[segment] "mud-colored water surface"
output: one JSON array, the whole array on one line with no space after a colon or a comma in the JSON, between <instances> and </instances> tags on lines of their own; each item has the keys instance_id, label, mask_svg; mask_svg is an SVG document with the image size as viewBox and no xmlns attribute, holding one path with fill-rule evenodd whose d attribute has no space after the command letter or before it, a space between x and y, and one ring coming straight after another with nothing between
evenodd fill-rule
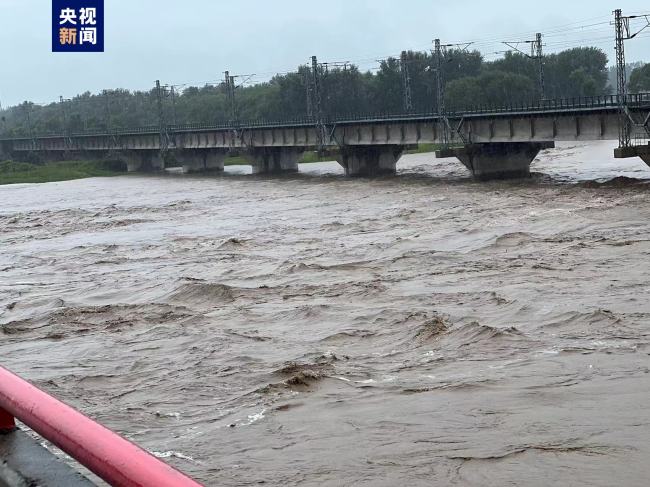
<instances>
[{"instance_id":1,"label":"mud-colored water surface","mask_svg":"<svg viewBox=\"0 0 650 487\"><path fill-rule=\"evenodd\" d=\"M603 485L645 485L650 477L650 181L650 170L639 160L613 160L610 143L563 146L539 155L531 181L473 183L460 163L423 154L403 157L398 176L373 180L345 178L336 163L304 164L299 175L273 178L238 174L243 168L230 168L225 176L130 176L0 187L0 362L208 485Z\"/></svg>"}]
</instances>

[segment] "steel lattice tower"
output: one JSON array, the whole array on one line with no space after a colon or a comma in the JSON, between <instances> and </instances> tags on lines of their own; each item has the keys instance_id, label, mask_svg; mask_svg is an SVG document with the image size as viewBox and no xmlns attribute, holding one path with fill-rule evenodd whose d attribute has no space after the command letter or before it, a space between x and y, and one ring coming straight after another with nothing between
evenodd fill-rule
<instances>
[{"instance_id":1,"label":"steel lattice tower","mask_svg":"<svg viewBox=\"0 0 650 487\"><path fill-rule=\"evenodd\" d=\"M616 55L617 79L617 98L619 110L619 147L629 147L631 142L630 133L630 129L625 108L626 110L627 81L624 45L624 41L629 31L629 19L623 17L621 8L614 11L615 17L616 47L615 45Z\"/></svg>"},{"instance_id":2,"label":"steel lattice tower","mask_svg":"<svg viewBox=\"0 0 650 487\"><path fill-rule=\"evenodd\" d=\"M403 92L404 102L404 108L407 113L411 112L413 107L412 106L411 78L410 75L406 51L402 51L400 59L400 69L402 77Z\"/></svg>"},{"instance_id":3,"label":"steel lattice tower","mask_svg":"<svg viewBox=\"0 0 650 487\"><path fill-rule=\"evenodd\" d=\"M539 72L540 94L541 100L544 100L546 96L545 91L544 61L543 60L543 51L542 34L537 32L536 39L534 45L534 57L538 60Z\"/></svg>"},{"instance_id":4,"label":"steel lattice tower","mask_svg":"<svg viewBox=\"0 0 650 487\"><path fill-rule=\"evenodd\" d=\"M225 87L229 105L231 122L235 122L237 118L236 102L235 97L235 77L230 75L229 71L224 71L224 79Z\"/></svg>"},{"instance_id":5,"label":"steel lattice tower","mask_svg":"<svg viewBox=\"0 0 650 487\"><path fill-rule=\"evenodd\" d=\"M437 112L440 118L440 122L442 127L442 140L445 147L449 145L450 138L449 127L445 112L445 97L444 90L445 86L443 70L443 54L440 39L434 39L434 46L436 73L436 84L437 106Z\"/></svg>"},{"instance_id":6,"label":"steel lattice tower","mask_svg":"<svg viewBox=\"0 0 650 487\"><path fill-rule=\"evenodd\" d=\"M312 109L315 119L317 131L319 138L319 151L322 151L326 142L327 132L323 119L322 108L322 93L321 74L322 68L318 61L316 56L312 56Z\"/></svg>"},{"instance_id":7,"label":"steel lattice tower","mask_svg":"<svg viewBox=\"0 0 650 487\"><path fill-rule=\"evenodd\" d=\"M165 151L167 148L167 138L165 122L164 116L163 97L163 89L160 84L160 80L156 80L156 90L157 106L159 122L160 151Z\"/></svg>"}]
</instances>

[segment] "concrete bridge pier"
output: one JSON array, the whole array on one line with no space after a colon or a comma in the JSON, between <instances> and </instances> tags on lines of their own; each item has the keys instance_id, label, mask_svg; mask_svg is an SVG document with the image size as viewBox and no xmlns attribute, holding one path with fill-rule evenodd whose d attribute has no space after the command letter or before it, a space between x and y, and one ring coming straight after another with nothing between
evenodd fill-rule
<instances>
[{"instance_id":1,"label":"concrete bridge pier","mask_svg":"<svg viewBox=\"0 0 650 487\"><path fill-rule=\"evenodd\" d=\"M641 145L625 147L619 147L614 150L614 154L615 158L624 158L639 157L650 167L650 142L646 145Z\"/></svg>"},{"instance_id":2,"label":"concrete bridge pier","mask_svg":"<svg viewBox=\"0 0 650 487\"><path fill-rule=\"evenodd\" d=\"M131 150L124 152L121 158L126 162L128 172L144 172L163 171L165 166L163 158L159 150Z\"/></svg>"},{"instance_id":3,"label":"concrete bridge pier","mask_svg":"<svg viewBox=\"0 0 650 487\"><path fill-rule=\"evenodd\" d=\"M645 154L644 155L640 155L641 159L649 166L650 166L650 150ZM650 147L648 148L650 149Z\"/></svg>"},{"instance_id":4,"label":"concrete bridge pier","mask_svg":"<svg viewBox=\"0 0 650 487\"><path fill-rule=\"evenodd\" d=\"M180 151L177 157L182 164L183 173L203 172L210 171L220 172L224 170L224 161L227 155L226 151L211 149L185 149Z\"/></svg>"},{"instance_id":5,"label":"concrete bridge pier","mask_svg":"<svg viewBox=\"0 0 650 487\"><path fill-rule=\"evenodd\" d=\"M4 141L0 141L0 161L11 159L12 146L10 142Z\"/></svg>"},{"instance_id":6,"label":"concrete bridge pier","mask_svg":"<svg viewBox=\"0 0 650 487\"><path fill-rule=\"evenodd\" d=\"M250 149L243 154L251 163L254 174L276 174L294 172L298 172L298 161L304 152L304 148L294 147L256 147Z\"/></svg>"},{"instance_id":7,"label":"concrete bridge pier","mask_svg":"<svg viewBox=\"0 0 650 487\"><path fill-rule=\"evenodd\" d=\"M341 148L337 161L345 170L346 176L368 176L391 175L396 173L396 164L403 152L405 147L402 145L355 145L353 146L346 146Z\"/></svg>"},{"instance_id":8,"label":"concrete bridge pier","mask_svg":"<svg viewBox=\"0 0 650 487\"><path fill-rule=\"evenodd\" d=\"M541 150L555 147L555 142L500 142L498 143L482 143L472 144L459 148L442 149L436 152L436 157L457 157L472 173L475 178L481 180L524 178L530 176L530 165Z\"/></svg>"}]
</instances>

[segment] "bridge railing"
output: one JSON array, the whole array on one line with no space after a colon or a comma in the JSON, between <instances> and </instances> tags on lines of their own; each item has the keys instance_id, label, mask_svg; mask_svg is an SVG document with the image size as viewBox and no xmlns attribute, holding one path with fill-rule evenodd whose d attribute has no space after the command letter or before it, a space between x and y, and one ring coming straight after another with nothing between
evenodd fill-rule
<instances>
[{"instance_id":1,"label":"bridge railing","mask_svg":"<svg viewBox=\"0 0 650 487\"><path fill-rule=\"evenodd\" d=\"M608 109L619 106L619 95L598 95L581 97L537 100L502 105L484 104L468 107L449 107L444 114L450 118L461 118L467 116L473 116L529 112L546 112ZM162 130L169 134L205 130L238 130L255 128L294 127L314 126L317 122L316 117L300 117L281 120L253 120L227 121L212 123L190 123L166 125ZM406 120L431 119L439 116L437 110L430 108L419 112L403 112L397 113L385 112L324 115L319 122L326 124L349 123L363 121ZM60 132L41 133L31 136L24 135L20 137L0 137L1 140L95 136L115 136L146 134L157 135L162 128L156 125L134 127L109 129L103 128L66 133ZM650 108L650 93L626 94L625 105L632 108Z\"/></svg>"},{"instance_id":2,"label":"bridge railing","mask_svg":"<svg viewBox=\"0 0 650 487\"><path fill-rule=\"evenodd\" d=\"M0 433L10 433L15 427L14 417L51 442L111 485L150 487L199 487L201 485L127 440L42 391L4 368L0 367Z\"/></svg>"},{"instance_id":3,"label":"bridge railing","mask_svg":"<svg viewBox=\"0 0 650 487\"><path fill-rule=\"evenodd\" d=\"M460 116L471 114L506 113L524 112L545 111L555 111L575 109L589 109L606 108L618 106L618 95L601 95L599 96L577 97L569 98L536 100L505 105L480 105L468 109L464 108L451 109L450 114L456 116ZM636 96L629 99L628 105L639 103L640 99Z\"/></svg>"}]
</instances>

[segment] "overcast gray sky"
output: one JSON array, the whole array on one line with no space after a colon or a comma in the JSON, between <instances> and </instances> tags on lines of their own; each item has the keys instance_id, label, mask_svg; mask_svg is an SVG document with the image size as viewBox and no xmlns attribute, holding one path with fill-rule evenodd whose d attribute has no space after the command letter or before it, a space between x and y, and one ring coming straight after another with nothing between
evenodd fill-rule
<instances>
[{"instance_id":1,"label":"overcast gray sky","mask_svg":"<svg viewBox=\"0 0 650 487\"><path fill-rule=\"evenodd\" d=\"M155 0L105 0L106 18L105 53L51 53L51 0L0 0L0 101L4 107L25 101L45 102L87 91L96 92L106 88L149 89L158 77L165 84L200 84L220 78L224 70L242 74L257 73L257 79L267 79L271 72L291 70L315 54L323 61L358 61L362 69L376 67L375 58L398 54L403 49L428 49L434 37L450 42L477 40L476 46L490 58L505 47L498 42L524 40L538 31L546 33L547 52L577 45L595 45L604 49L612 62L614 55L613 27L608 24L613 8L622 8L625 14L649 13L649 0L546 0L542 2L458 0L191 0L177 1ZM650 60L650 32L628 42L626 48L628 61Z\"/></svg>"}]
</instances>

